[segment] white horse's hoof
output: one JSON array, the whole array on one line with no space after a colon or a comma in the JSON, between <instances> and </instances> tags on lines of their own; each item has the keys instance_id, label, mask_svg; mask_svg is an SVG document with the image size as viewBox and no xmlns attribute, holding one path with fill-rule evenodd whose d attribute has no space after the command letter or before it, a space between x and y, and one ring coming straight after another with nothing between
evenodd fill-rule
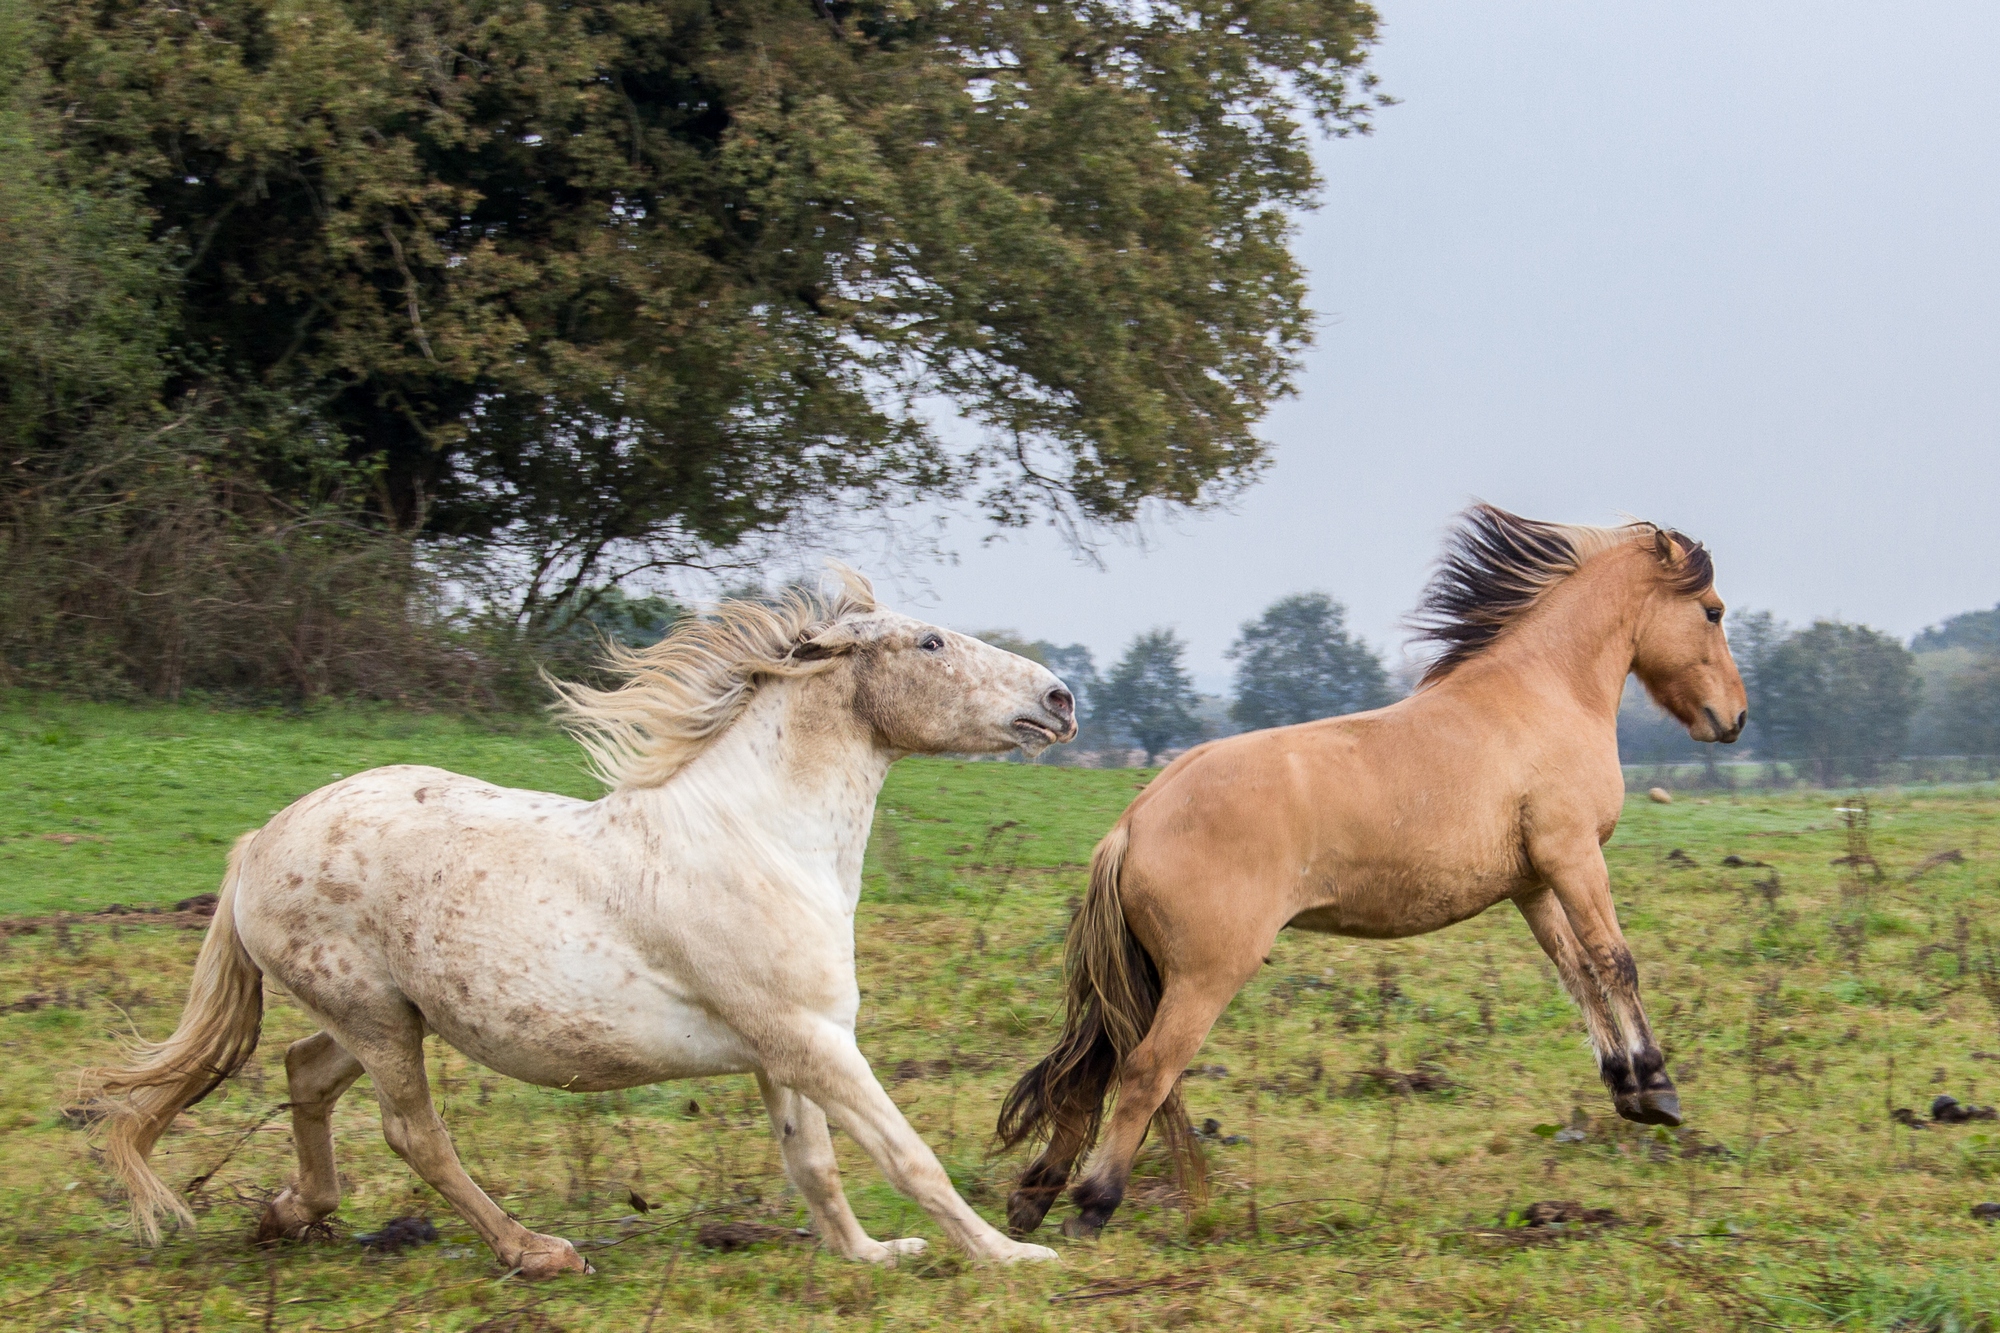
<instances>
[{"instance_id":1,"label":"white horse's hoof","mask_svg":"<svg viewBox=\"0 0 2000 1333\"><path fill-rule=\"evenodd\" d=\"M884 1242L870 1242L851 1257L859 1261L868 1262L888 1267L894 1267L902 1257L921 1254L929 1248L925 1239L912 1237L891 1240Z\"/></svg>"},{"instance_id":2,"label":"white horse's hoof","mask_svg":"<svg viewBox=\"0 0 2000 1333\"><path fill-rule=\"evenodd\" d=\"M515 1260L513 1266L524 1279L535 1280L551 1278L570 1273L590 1275L595 1271L566 1239L535 1234L531 1242Z\"/></svg>"},{"instance_id":3,"label":"white horse's hoof","mask_svg":"<svg viewBox=\"0 0 2000 1333\"><path fill-rule=\"evenodd\" d=\"M1010 1242L1007 1248L998 1251L991 1256L992 1261L1008 1265L1026 1262L1060 1262L1060 1257L1056 1251L1048 1247L1028 1243Z\"/></svg>"},{"instance_id":4,"label":"white horse's hoof","mask_svg":"<svg viewBox=\"0 0 2000 1333\"><path fill-rule=\"evenodd\" d=\"M305 1204L294 1188L288 1186L268 1201L260 1218L256 1234L257 1244L269 1244L281 1240L296 1240L304 1238L313 1224L319 1220Z\"/></svg>"}]
</instances>

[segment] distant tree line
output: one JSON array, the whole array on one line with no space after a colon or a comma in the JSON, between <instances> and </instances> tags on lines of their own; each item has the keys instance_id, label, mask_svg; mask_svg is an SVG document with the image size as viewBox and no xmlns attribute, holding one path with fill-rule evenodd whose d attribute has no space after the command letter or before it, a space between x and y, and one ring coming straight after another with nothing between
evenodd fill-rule
<instances>
[{"instance_id":1,"label":"distant tree line","mask_svg":"<svg viewBox=\"0 0 2000 1333\"><path fill-rule=\"evenodd\" d=\"M1911 754L2000 755L2000 607L1957 616L1916 636L1910 646L1874 628L1827 619L1796 629L1761 611L1732 617L1729 639L1749 696L1751 725L1740 749L1728 750L1695 742L1632 681L1618 722L1621 756L1629 763L1704 761L1749 757L1790 762L1828 780L1865 772L1884 761ZM1029 641L1011 632L984 636L1051 666L1077 694L1082 731L1068 753L1141 757L1149 764L1179 749L1231 731L1281 726L1384 706L1398 697L1379 653L1347 629L1345 606L1322 592L1283 597L1241 628L1226 657L1236 665L1227 704L1199 695L1185 664L1186 644L1171 628L1157 628L1134 636L1119 659L1102 671L1085 645Z\"/></svg>"},{"instance_id":2,"label":"distant tree line","mask_svg":"<svg viewBox=\"0 0 2000 1333\"><path fill-rule=\"evenodd\" d=\"M1226 656L1235 663L1232 700L1219 712L1197 692L1185 664L1186 644L1171 628L1158 628L1136 635L1117 662L1101 673L1087 647L1026 641L1008 631L987 634L986 639L1039 660L1061 676L1077 696L1081 732L1071 752L1102 755L1136 752L1150 765L1166 754L1226 732L1288 725L1384 706L1397 698L1379 654L1346 628L1346 607L1323 593L1309 592L1281 598L1244 626Z\"/></svg>"},{"instance_id":3,"label":"distant tree line","mask_svg":"<svg viewBox=\"0 0 2000 1333\"><path fill-rule=\"evenodd\" d=\"M1824 619L1799 629L1784 624L1765 611L1732 617L1729 639L1749 695L1750 725L1744 744L1755 758L1795 762L1830 780L1863 773L1883 761L1912 754L1989 756L2000 753L2000 608L1964 613L1919 634L1908 644L1871 627ZM1715 749L1693 743L1679 725L1645 700L1634 683L1620 718L1621 753L1630 762L1717 758Z\"/></svg>"}]
</instances>

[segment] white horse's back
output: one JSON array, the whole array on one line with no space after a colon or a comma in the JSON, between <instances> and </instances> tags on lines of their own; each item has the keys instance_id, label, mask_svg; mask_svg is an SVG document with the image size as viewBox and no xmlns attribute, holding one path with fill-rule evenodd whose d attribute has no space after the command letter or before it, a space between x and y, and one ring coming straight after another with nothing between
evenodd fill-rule
<instances>
[{"instance_id":1,"label":"white horse's back","mask_svg":"<svg viewBox=\"0 0 2000 1333\"><path fill-rule=\"evenodd\" d=\"M675 876L670 850L630 845L600 804L539 792L505 788L433 767L397 766L357 774L302 798L258 833L243 862L236 901L238 934L257 965L321 1019L345 1025L400 1006L414 1007L429 1028L474 1060L510 1077L580 1092L637 1086L670 1078L749 1071L755 1062L742 1040L691 997L644 944L631 912L635 890L664 893Z\"/></svg>"}]
</instances>

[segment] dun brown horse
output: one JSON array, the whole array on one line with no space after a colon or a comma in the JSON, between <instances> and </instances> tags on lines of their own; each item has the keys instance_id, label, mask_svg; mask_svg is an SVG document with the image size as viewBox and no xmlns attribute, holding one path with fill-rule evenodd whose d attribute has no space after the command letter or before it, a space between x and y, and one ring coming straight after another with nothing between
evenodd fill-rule
<instances>
[{"instance_id":1,"label":"dun brown horse","mask_svg":"<svg viewBox=\"0 0 2000 1333\"><path fill-rule=\"evenodd\" d=\"M1603 528L1544 524L1479 504L1463 515L1418 613L1421 632L1442 647L1415 695L1385 709L1220 739L1185 753L1146 788L1094 851L1089 891L1067 939L1068 1019L1055 1049L1016 1084L1003 1107L997 1134L1006 1147L1046 1134L1048 1143L1010 1198L1009 1223L1017 1236L1037 1228L1100 1129L1107 1094L1119 1094L1100 1148L1071 1196L1079 1211L1064 1227L1074 1237L1097 1233L1121 1201L1136 1151L1154 1118L1183 1165L1197 1168L1177 1082L1221 1012L1264 962L1284 927L1384 940L1434 932L1509 900L1517 906L1578 1004L1620 1116L1643 1123L1680 1124L1678 1098L1640 1004L1637 970L1616 918L1601 846L1614 832L1625 796L1614 722L1628 672L1699 741L1734 742L1746 722L1746 695L1726 642L1710 557L1700 544L1649 523Z\"/></svg>"}]
</instances>

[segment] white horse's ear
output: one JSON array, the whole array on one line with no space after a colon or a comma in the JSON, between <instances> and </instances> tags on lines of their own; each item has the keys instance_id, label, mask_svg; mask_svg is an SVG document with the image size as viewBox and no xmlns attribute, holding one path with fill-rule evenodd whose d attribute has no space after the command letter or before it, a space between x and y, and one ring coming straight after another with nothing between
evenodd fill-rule
<instances>
[{"instance_id":1,"label":"white horse's ear","mask_svg":"<svg viewBox=\"0 0 2000 1333\"><path fill-rule=\"evenodd\" d=\"M852 652L866 640L849 622L836 622L796 644L788 654L792 661L817 661Z\"/></svg>"}]
</instances>

